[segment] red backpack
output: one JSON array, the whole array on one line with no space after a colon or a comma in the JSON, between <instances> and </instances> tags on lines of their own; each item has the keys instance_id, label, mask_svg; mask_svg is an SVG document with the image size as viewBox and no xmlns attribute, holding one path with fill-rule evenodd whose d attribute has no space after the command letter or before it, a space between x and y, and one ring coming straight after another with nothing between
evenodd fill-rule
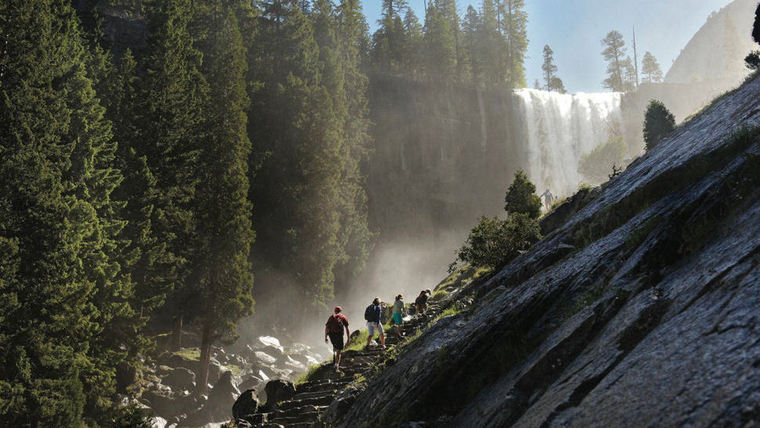
<instances>
[{"instance_id":1,"label":"red backpack","mask_svg":"<svg viewBox=\"0 0 760 428\"><path fill-rule=\"evenodd\" d=\"M342 333L343 327L343 322L344 316L340 314L336 314L329 317L327 324L327 328L329 333Z\"/></svg>"}]
</instances>

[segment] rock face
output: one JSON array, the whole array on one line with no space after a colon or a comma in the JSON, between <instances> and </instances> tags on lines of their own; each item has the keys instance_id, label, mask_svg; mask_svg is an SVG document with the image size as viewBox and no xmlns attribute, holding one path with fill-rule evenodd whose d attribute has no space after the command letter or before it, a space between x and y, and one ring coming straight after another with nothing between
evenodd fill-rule
<instances>
[{"instance_id":1,"label":"rock face","mask_svg":"<svg viewBox=\"0 0 760 428\"><path fill-rule=\"evenodd\" d=\"M744 426L760 419L760 232L760 77L723 98L680 127L661 144L632 163L625 172L602 187L599 193L547 227L545 238L485 282L472 282L462 295L480 296L471 311L441 319L360 393L346 415L331 422L343 426L395 426L420 421L447 426Z\"/></svg>"}]
</instances>

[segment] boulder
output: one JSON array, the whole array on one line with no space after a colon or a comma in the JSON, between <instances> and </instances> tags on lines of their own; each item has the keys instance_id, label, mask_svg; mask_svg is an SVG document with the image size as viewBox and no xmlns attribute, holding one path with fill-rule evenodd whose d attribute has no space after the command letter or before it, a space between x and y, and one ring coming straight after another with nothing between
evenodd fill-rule
<instances>
[{"instance_id":1,"label":"boulder","mask_svg":"<svg viewBox=\"0 0 760 428\"><path fill-rule=\"evenodd\" d=\"M179 427L193 427L204 426L210 423L228 421L231 415L231 409L235 401L239 394L239 389L234 385L232 373L228 371L223 373L209 393L208 398L203 407L191 414L179 424Z\"/></svg>"},{"instance_id":2,"label":"boulder","mask_svg":"<svg viewBox=\"0 0 760 428\"><path fill-rule=\"evenodd\" d=\"M168 391L154 390L148 390L143 393L142 397L153 410L155 414L164 418L169 419L186 412L195 410L197 403L196 399L189 393L176 394Z\"/></svg>"},{"instance_id":3,"label":"boulder","mask_svg":"<svg viewBox=\"0 0 760 428\"><path fill-rule=\"evenodd\" d=\"M277 338L270 336L261 336L256 339L255 348L262 348L271 347L278 348L282 353L283 348L280 342Z\"/></svg>"},{"instance_id":4,"label":"boulder","mask_svg":"<svg viewBox=\"0 0 760 428\"><path fill-rule=\"evenodd\" d=\"M272 365L276 363L277 362L277 358L262 351L256 351L254 354L257 361L262 364L267 365Z\"/></svg>"},{"instance_id":5,"label":"boulder","mask_svg":"<svg viewBox=\"0 0 760 428\"><path fill-rule=\"evenodd\" d=\"M209 394L208 400L204 407L212 421L217 421L228 420L230 415L230 410L240 393L234 383L232 372L226 371L221 376Z\"/></svg>"},{"instance_id":6,"label":"boulder","mask_svg":"<svg viewBox=\"0 0 760 428\"><path fill-rule=\"evenodd\" d=\"M304 370L307 368L304 364L297 361L289 356L285 356L285 360L284 358L283 363L286 367L293 369L297 371Z\"/></svg>"},{"instance_id":7,"label":"boulder","mask_svg":"<svg viewBox=\"0 0 760 428\"><path fill-rule=\"evenodd\" d=\"M148 419L148 420L150 424L151 428L164 428L166 427L168 423L166 419L165 419L161 417L155 416Z\"/></svg>"},{"instance_id":8,"label":"boulder","mask_svg":"<svg viewBox=\"0 0 760 428\"><path fill-rule=\"evenodd\" d=\"M361 333L360 330L356 330L351 333L350 338L352 341L356 338L360 336Z\"/></svg>"},{"instance_id":9,"label":"boulder","mask_svg":"<svg viewBox=\"0 0 760 428\"><path fill-rule=\"evenodd\" d=\"M285 356L282 347L267 346L267 347L262 348L261 351L272 356L276 359L279 360Z\"/></svg>"},{"instance_id":10,"label":"boulder","mask_svg":"<svg viewBox=\"0 0 760 428\"><path fill-rule=\"evenodd\" d=\"M211 357L209 362L209 366L207 384L214 385L218 381L222 372L226 370L220 363L217 359ZM200 373L199 361L195 363L198 370L198 373Z\"/></svg>"},{"instance_id":11,"label":"boulder","mask_svg":"<svg viewBox=\"0 0 760 428\"><path fill-rule=\"evenodd\" d=\"M271 377L271 375L269 375L263 368L258 371L259 378L260 376L264 381L268 381Z\"/></svg>"},{"instance_id":12,"label":"boulder","mask_svg":"<svg viewBox=\"0 0 760 428\"><path fill-rule=\"evenodd\" d=\"M243 376L240 383L238 385L238 390L246 390L255 388L259 385L265 381L261 378L257 376L252 374L248 374Z\"/></svg>"},{"instance_id":13,"label":"boulder","mask_svg":"<svg viewBox=\"0 0 760 428\"><path fill-rule=\"evenodd\" d=\"M293 383L289 381L281 379L276 379L268 382L265 388L265 392L267 399L266 406L272 408L279 402L289 400L295 395L296 389Z\"/></svg>"},{"instance_id":14,"label":"boulder","mask_svg":"<svg viewBox=\"0 0 760 428\"><path fill-rule=\"evenodd\" d=\"M232 407L232 414L236 422L256 413L258 406L258 399L254 389L247 389L238 396Z\"/></svg>"},{"instance_id":15,"label":"boulder","mask_svg":"<svg viewBox=\"0 0 760 428\"><path fill-rule=\"evenodd\" d=\"M183 367L179 367L169 371L169 373L162 379L162 383L167 385L176 390L185 390L192 391L195 386L195 372Z\"/></svg>"}]
</instances>

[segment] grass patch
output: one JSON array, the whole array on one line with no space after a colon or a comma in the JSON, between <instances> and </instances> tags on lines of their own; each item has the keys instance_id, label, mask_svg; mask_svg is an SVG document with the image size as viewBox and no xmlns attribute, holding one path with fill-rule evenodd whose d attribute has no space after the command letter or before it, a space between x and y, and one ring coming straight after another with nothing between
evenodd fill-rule
<instances>
[{"instance_id":1,"label":"grass patch","mask_svg":"<svg viewBox=\"0 0 760 428\"><path fill-rule=\"evenodd\" d=\"M196 348L182 348L178 351L176 351L172 354L180 356L187 360L198 361L200 360L200 350Z\"/></svg>"},{"instance_id":2,"label":"grass patch","mask_svg":"<svg viewBox=\"0 0 760 428\"><path fill-rule=\"evenodd\" d=\"M449 293L445 290L443 289L439 289L433 293L431 297L431 300L439 300L444 298Z\"/></svg>"},{"instance_id":3,"label":"grass patch","mask_svg":"<svg viewBox=\"0 0 760 428\"><path fill-rule=\"evenodd\" d=\"M351 339L350 345L344 348L344 351L361 351L364 347L366 343L368 336L368 330L362 329L357 337Z\"/></svg>"},{"instance_id":4,"label":"grass patch","mask_svg":"<svg viewBox=\"0 0 760 428\"><path fill-rule=\"evenodd\" d=\"M225 366L228 370L232 372L233 375L237 377L238 375L239 377L242 372L242 368L240 366L233 364L229 364Z\"/></svg>"},{"instance_id":5,"label":"grass patch","mask_svg":"<svg viewBox=\"0 0 760 428\"><path fill-rule=\"evenodd\" d=\"M312 380L311 378L314 376L317 371L321 366L321 364L314 364L309 367L309 368L307 372L300 376L300 378L294 384L299 385L308 382Z\"/></svg>"},{"instance_id":6,"label":"grass patch","mask_svg":"<svg viewBox=\"0 0 760 428\"><path fill-rule=\"evenodd\" d=\"M459 307L459 305L454 304L449 307L443 311L439 314L433 319L431 324L434 323L443 318L456 315L462 312L464 309L463 307Z\"/></svg>"}]
</instances>

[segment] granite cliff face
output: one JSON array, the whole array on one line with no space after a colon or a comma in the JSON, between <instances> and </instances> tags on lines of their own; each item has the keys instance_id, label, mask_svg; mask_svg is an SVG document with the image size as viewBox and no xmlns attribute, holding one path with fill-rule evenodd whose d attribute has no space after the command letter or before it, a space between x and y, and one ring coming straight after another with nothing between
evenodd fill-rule
<instances>
[{"instance_id":1,"label":"granite cliff face","mask_svg":"<svg viewBox=\"0 0 760 428\"><path fill-rule=\"evenodd\" d=\"M394 426L421 420L433 426L648 426L652 425L741 426L760 418L760 190L760 78L756 78L716 102L679 128L657 147L632 163L625 172L596 191L569 202L571 209L561 209L544 221L546 237L487 281L473 281L450 294L450 300L476 297L471 309L439 320L366 385L346 414L334 422L343 426Z\"/></svg>"}]
</instances>

